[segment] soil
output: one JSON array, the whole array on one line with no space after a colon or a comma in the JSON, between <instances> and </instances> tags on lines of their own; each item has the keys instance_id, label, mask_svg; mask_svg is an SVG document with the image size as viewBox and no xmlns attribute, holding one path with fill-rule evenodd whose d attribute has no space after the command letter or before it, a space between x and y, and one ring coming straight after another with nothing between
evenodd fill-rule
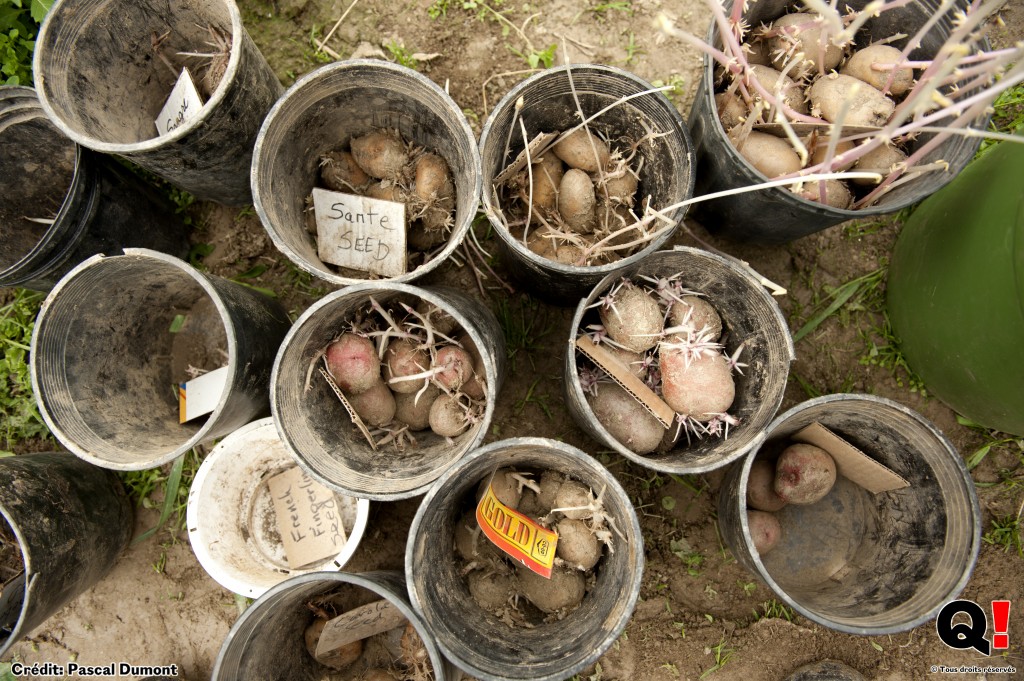
<instances>
[{"instance_id":1,"label":"soil","mask_svg":"<svg viewBox=\"0 0 1024 681\"><path fill-rule=\"evenodd\" d=\"M510 367L486 441L521 436L558 438L601 459L625 487L637 510L643 532L646 563L639 603L624 634L589 678L655 681L685 679L783 679L800 665L827 658L843 661L869 678L885 681L925 679L933 666L1008 664L1024 670L1024 618L1011 611L1008 650L987 658L974 650L952 650L939 640L933 620L902 634L866 637L840 633L778 607L781 599L741 566L724 545L716 519L716 501L725 470L689 477L660 475L605 450L575 425L563 405L561 375L572 310L539 303L520 289L510 295L488 274L484 297L470 268L449 262L417 284L445 284L482 297L521 331L522 342L510 347ZM524 55L557 46L556 61L597 61L623 67L646 79L679 85L671 97L685 117L696 89L700 57L694 50L664 39L651 26L660 11L698 35L705 32L711 16L700 0L642 0L598 5L559 0L537 7L506 4L510 25L495 20L483 2L361 0L353 5L328 46L343 57L366 51L421 53L420 71L447 88L478 133L493 104L524 75ZM182 679L207 679L229 629L245 604L211 580L195 560L184 533L164 533L130 547L106 577L14 647L7 657L29 662L107 663L126 658L136 664L179 664ZM892 399L926 416L966 458L985 442L984 434L959 424L953 411L921 390L902 368L890 368L878 286L873 301L859 297L798 342L782 410L818 394L860 391ZM715 247L750 263L759 272L789 291L777 300L794 330L810 319L812 306L831 289L884 267L901 224L898 219L855 221L783 246L765 247L721 241L690 221L671 243ZM192 241L215 246L204 265L214 273L232 278L262 264L266 271L243 282L274 291L294 317L334 287L302 273L274 248L252 210L196 203ZM323 35L350 4L347 0L239 0L245 25L286 86L317 65L309 36ZM420 498L374 504L366 535L346 570L402 569L407 532ZM1022 501L1020 453L994 447L974 471L986 533L995 519L1015 516ZM995 598L1024 604L1024 556L985 542L963 595L988 611ZM991 36L998 47L1022 38L1024 2L1012 0ZM142 508L135 523L138 534L155 524L157 511ZM1013 675L978 673L958 678L1006 679ZM494 253L495 242L480 229L482 247ZM430 8L447 8L437 19L428 18Z\"/></svg>"}]
</instances>

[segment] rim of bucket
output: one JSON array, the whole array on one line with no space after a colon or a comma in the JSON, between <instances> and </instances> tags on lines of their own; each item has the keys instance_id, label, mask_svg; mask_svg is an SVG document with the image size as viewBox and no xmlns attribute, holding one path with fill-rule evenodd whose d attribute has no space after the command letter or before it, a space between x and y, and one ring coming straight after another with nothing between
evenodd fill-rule
<instances>
[{"instance_id":1,"label":"rim of bucket","mask_svg":"<svg viewBox=\"0 0 1024 681\"><path fill-rule=\"evenodd\" d=\"M518 100L524 90L539 81L577 70L601 72L628 80L639 87L637 94L642 93L656 98L676 122L682 135L691 167L686 190L680 200L693 198L696 176L696 163L694 145L685 120L663 92L635 74L613 66L589 63L575 63L545 70L533 75L514 86L492 109L483 126L479 144L481 163L481 184L484 184L484 174L486 170L482 168L482 151L491 134L491 130L499 113L508 107L509 103ZM499 238L523 258L536 265L565 275L613 273L642 259L657 250L672 237L686 215L687 207L677 209L667 216L676 223L660 237L649 242L644 248L629 256L615 262L591 266L568 265L539 256L513 237L498 218L499 206L492 204L490 191L481 188L479 195L484 212ZM486 182L488 189L493 183L493 177L489 173Z\"/></svg>"},{"instance_id":2,"label":"rim of bucket","mask_svg":"<svg viewBox=\"0 0 1024 681\"><path fill-rule=\"evenodd\" d=\"M215 306L226 331L229 375L224 385L231 386L236 382L241 368L238 360L237 341L234 334L230 332L232 327L229 313L220 295L207 276L176 257L144 248L125 248L120 255L97 254L85 260L71 270L54 286L41 305L32 334L29 365L31 382L34 388L36 404L46 424L54 435L71 453L88 462L106 469L122 471L144 470L162 465L174 460L205 439L222 412L230 396L230 390L223 391L216 406L202 426L185 442L174 449L151 460L137 463L126 463L111 461L89 451L67 436L60 424L55 421L47 408L45 383L41 382L38 364L40 335L48 319L48 314L56 299L73 281L79 274L89 268L101 266L104 261L125 258L158 260L184 273L199 286Z\"/></svg>"},{"instance_id":3,"label":"rim of bucket","mask_svg":"<svg viewBox=\"0 0 1024 681\"><path fill-rule=\"evenodd\" d=\"M421 495L449 470L472 453L487 434L495 409L499 378L497 363L484 363L488 393L493 389L495 396L487 401L477 434L463 445L464 453L447 465L436 470L436 475L413 488L401 492L383 493L343 487L311 467L298 447L294 444L284 423L278 398L278 387L281 367L286 351L291 350L295 338L305 325L322 309L332 305L339 299L355 293L374 292L409 294L425 300L442 309L454 318L461 328L471 339L481 353L489 347L468 319L456 308L435 294L431 288L390 281L376 281L353 285L331 292L313 304L293 323L281 344L273 365L270 381L270 402L272 418L281 440L287 449L309 475L334 491L351 496L377 501L395 501Z\"/></svg>"},{"instance_id":4,"label":"rim of bucket","mask_svg":"<svg viewBox=\"0 0 1024 681\"><path fill-rule=\"evenodd\" d=\"M774 426L774 420L769 422L749 443L730 451L719 463L694 466L678 465L652 459L632 451L613 437L594 414L581 389L575 351L575 339L587 309L587 301L594 291L610 288L615 278L623 276L622 272L611 272L593 287L588 295L579 302L570 325L569 348L566 353L565 360L569 378L565 387L586 410L592 421L591 426L601 434L604 444L610 446L621 455L643 467L670 474L698 474L721 468L735 461L752 450L758 449L766 439L769 429ZM670 251L661 251L652 254L642 265L652 264L663 253L679 253L715 261L733 270L748 281L757 295L767 301L782 329L786 330L785 339L791 364L796 358L795 349L789 327L777 302L767 291L764 286L751 272L749 267L737 267L739 261L731 256L716 253L693 247L677 246ZM779 393L776 410L785 396Z\"/></svg>"},{"instance_id":5,"label":"rim of bucket","mask_svg":"<svg viewBox=\"0 0 1024 681\"><path fill-rule=\"evenodd\" d=\"M702 72L698 96L708 108L708 122L716 137L724 141L730 161L738 166L745 176L748 185L767 182L771 180L758 170L738 152L730 141L717 113L717 106L714 100L714 69L711 57L705 52L702 56ZM924 196L910 196L886 205L876 204L855 210L837 208L806 199L783 187L773 187L762 191L776 192L776 195L805 209L811 209L835 216L837 223L853 219L896 212L922 200ZM706 35L706 42L710 45L717 45L719 33L716 24L713 19ZM989 114L968 128L981 131L986 129L991 115ZM966 159L959 167L950 166L952 172L946 180L947 184L971 159ZM980 145L980 138L976 144Z\"/></svg>"},{"instance_id":6,"label":"rim of bucket","mask_svg":"<svg viewBox=\"0 0 1024 681\"><path fill-rule=\"evenodd\" d=\"M262 616L261 610L265 602L269 601L283 592L289 591L298 586L313 582L337 582L364 588L384 598L397 607L415 629L428 653L436 680L443 681L447 678L445 661L439 652L436 640L419 613L405 600L369 577L374 576L393 579L397 582L405 581L404 575L398 571L373 571L361 573L335 572L312 572L292 577L276 585L267 591L238 617L226 636L215 661L210 679L220 679L222 665L234 639L238 638L242 629L247 628L249 619Z\"/></svg>"},{"instance_id":7,"label":"rim of bucket","mask_svg":"<svg viewBox=\"0 0 1024 681\"><path fill-rule=\"evenodd\" d=\"M632 509L633 505L624 489L612 473L586 452L564 442L541 437L518 437L496 441L475 449L442 474L428 490L419 506L409 529L404 559L404 573L409 599L418 616L427 621L414 576L416 566L413 561L416 542L427 509L442 488L446 487L477 459L496 451L511 448L528 448L542 449L568 458L600 474L599 470L605 472L607 486L625 501L626 508ZM637 576L629 586L624 609L619 618L610 624L604 621L601 626L607 634L605 648L592 651L572 667L572 671L565 670L544 676L531 676L532 681L560 681L578 672L595 661L614 644L632 618L639 595L645 566L644 539L635 510L626 517L637 545L634 551L633 568ZM499 676L468 663L449 647L439 632L434 632L434 641L448 659L465 672L484 681L516 681L510 677Z\"/></svg>"},{"instance_id":8,"label":"rim of bucket","mask_svg":"<svg viewBox=\"0 0 1024 681\"><path fill-rule=\"evenodd\" d=\"M26 623L26 616L30 609L32 592L36 576L32 571L31 558L31 553L19 526L13 520L2 498L0 498L0 514L17 541L22 560L25 580L23 588L21 608L18 617L6 639L0 643L0 657L3 657L12 646L19 642L25 633L22 629Z\"/></svg>"},{"instance_id":9,"label":"rim of bucket","mask_svg":"<svg viewBox=\"0 0 1024 681\"><path fill-rule=\"evenodd\" d=\"M747 511L746 495L749 472L759 450L752 450L742 462L737 498L733 503L739 503L741 532L747 552L756 568L757 574L775 594L784 600L786 604L811 621L833 630L856 635L879 635L899 633L915 628L935 618L944 605L963 591L969 581L977 562L981 543L982 519L975 487L963 459L952 444L931 422L915 411L890 399L873 395L852 393L841 393L822 396L805 401L792 407L772 421L765 432L769 436L791 417L813 407L838 401L860 401L878 404L910 417L923 427L951 454L950 458L964 480L968 498L971 504L973 523L971 554L969 562L946 598L926 611L906 622L891 626L850 626L825 618L795 602L770 574L754 546L750 533Z\"/></svg>"},{"instance_id":10,"label":"rim of bucket","mask_svg":"<svg viewBox=\"0 0 1024 681\"><path fill-rule=\"evenodd\" d=\"M47 89L43 59L53 48L54 42L49 35L53 17L71 3L57 0L43 21L36 39L37 49L34 54L33 61L37 96L46 114L62 133L76 142L91 149L108 154L130 155L154 150L169 146L195 131L204 127L207 120L225 97L227 89L226 84L233 81L237 73L241 59L241 52L245 31L238 8L233 0L219 0L228 10L231 22L232 38L228 64L213 95L205 102L199 113L165 135L158 135L143 141L131 143L113 143L100 140L71 127L54 107L50 101ZM69 14L75 11L73 7L66 10Z\"/></svg>"},{"instance_id":11,"label":"rim of bucket","mask_svg":"<svg viewBox=\"0 0 1024 681\"><path fill-rule=\"evenodd\" d=\"M201 464L190 487L186 510L186 522L191 546L200 564L215 581L232 592L252 598L258 598L274 585L262 586L256 585L239 576L232 566L216 559L205 542L198 541L199 527L204 524L198 507L201 502L199 493L220 462L246 444L249 435L264 429L271 429L274 439L280 439L271 416L250 423L234 431L219 442ZM295 569L278 568L280 575L279 582L292 576L317 572L328 572L342 569L358 548L368 523L370 503L367 499L352 497L356 499L356 516L353 526L341 551L320 563L307 568ZM282 446L283 458L298 464L291 452Z\"/></svg>"},{"instance_id":12,"label":"rim of bucket","mask_svg":"<svg viewBox=\"0 0 1024 681\"><path fill-rule=\"evenodd\" d=\"M338 72L369 68L391 72L429 89L448 103L468 143L473 187L473 205L478 205L481 193L481 159L475 136L461 108L444 89L421 73L398 64L376 59L350 59L322 66L304 75L291 85L269 110L262 123L254 144L253 162L250 169L250 185L254 207L261 222L276 248L300 269L320 279L342 286L349 286L372 282L386 282L403 283L417 279L434 270L458 248L468 233L476 213L468 214L453 229L444 248L432 258L415 269L398 276L373 280L347 277L317 269L285 243L278 233L266 210L262 194L259 190L258 166L268 132L283 108L310 83Z\"/></svg>"}]
</instances>

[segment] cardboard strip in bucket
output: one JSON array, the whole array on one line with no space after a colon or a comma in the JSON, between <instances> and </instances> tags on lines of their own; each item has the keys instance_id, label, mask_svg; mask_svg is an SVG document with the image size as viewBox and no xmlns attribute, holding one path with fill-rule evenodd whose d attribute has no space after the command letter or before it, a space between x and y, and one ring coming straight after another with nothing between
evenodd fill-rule
<instances>
[{"instance_id":1,"label":"cardboard strip in bucket","mask_svg":"<svg viewBox=\"0 0 1024 681\"><path fill-rule=\"evenodd\" d=\"M867 455L834 433L822 424L815 422L794 434L791 439L816 446L828 452L834 460L838 473L874 494L909 487L909 482L887 467Z\"/></svg>"},{"instance_id":2,"label":"cardboard strip in bucket","mask_svg":"<svg viewBox=\"0 0 1024 681\"><path fill-rule=\"evenodd\" d=\"M642 381L631 373L625 366L605 349L594 343L586 335L581 335L575 340L576 347L609 374L609 376L652 414L665 428L669 428L674 420L676 415L673 409Z\"/></svg>"},{"instance_id":3,"label":"cardboard strip in bucket","mask_svg":"<svg viewBox=\"0 0 1024 681\"><path fill-rule=\"evenodd\" d=\"M558 539L557 533L541 526L530 518L504 505L495 494L490 481L476 509L476 519L485 536L500 549L512 558L534 572L550 580Z\"/></svg>"},{"instance_id":4,"label":"cardboard strip in bucket","mask_svg":"<svg viewBox=\"0 0 1024 681\"><path fill-rule=\"evenodd\" d=\"M322 662L324 657L328 657L335 651L349 644L396 628L405 624L407 619L394 603L386 600L379 600L357 607L327 621L320 633L315 650L315 658Z\"/></svg>"},{"instance_id":5,"label":"cardboard strip in bucket","mask_svg":"<svg viewBox=\"0 0 1024 681\"><path fill-rule=\"evenodd\" d=\"M524 168L527 164L528 156L531 161L536 162L537 155L542 153L548 143L557 137L559 133L540 133L531 140L526 148L519 154L515 160L495 177L494 182L494 186L500 186L504 184L514 175Z\"/></svg>"},{"instance_id":6,"label":"cardboard strip in bucket","mask_svg":"<svg viewBox=\"0 0 1024 681\"><path fill-rule=\"evenodd\" d=\"M332 390L339 399L348 413L352 421L364 436L374 451L377 451L377 445L363 421L355 411L328 371L323 368L319 368L319 371L325 379Z\"/></svg>"},{"instance_id":7,"label":"cardboard strip in bucket","mask_svg":"<svg viewBox=\"0 0 1024 681\"><path fill-rule=\"evenodd\" d=\"M289 568L297 569L325 560L337 554L348 540L334 494L330 489L313 479L301 468L295 466L267 480L267 486L272 498L279 533Z\"/></svg>"}]
</instances>

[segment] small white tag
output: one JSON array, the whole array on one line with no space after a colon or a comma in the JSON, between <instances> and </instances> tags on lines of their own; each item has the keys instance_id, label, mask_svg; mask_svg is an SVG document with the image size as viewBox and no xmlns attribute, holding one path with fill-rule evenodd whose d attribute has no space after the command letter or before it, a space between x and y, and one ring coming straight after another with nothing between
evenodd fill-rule
<instances>
[{"instance_id":1,"label":"small white tag","mask_svg":"<svg viewBox=\"0 0 1024 681\"><path fill-rule=\"evenodd\" d=\"M405 204L315 188L312 192L317 227L318 255L323 262L389 277L406 273L406 249Z\"/></svg>"},{"instance_id":2,"label":"small white tag","mask_svg":"<svg viewBox=\"0 0 1024 681\"><path fill-rule=\"evenodd\" d=\"M220 401L228 376L228 367L223 367L206 373L185 383L181 383L179 387L179 419L181 423L185 423L195 418L212 412Z\"/></svg>"},{"instance_id":3,"label":"small white tag","mask_svg":"<svg viewBox=\"0 0 1024 681\"><path fill-rule=\"evenodd\" d=\"M198 114L203 107L203 103L191 76L187 68L183 68L180 76L155 122L159 135L166 135Z\"/></svg>"}]
</instances>

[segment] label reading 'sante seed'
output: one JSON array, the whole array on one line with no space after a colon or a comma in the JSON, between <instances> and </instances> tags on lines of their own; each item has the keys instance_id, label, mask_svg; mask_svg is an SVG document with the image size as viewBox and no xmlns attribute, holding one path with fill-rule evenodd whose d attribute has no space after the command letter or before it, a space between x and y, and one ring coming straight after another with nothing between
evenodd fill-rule
<instances>
[{"instance_id":1,"label":"label reading 'sante seed'","mask_svg":"<svg viewBox=\"0 0 1024 681\"><path fill-rule=\"evenodd\" d=\"M476 509L476 518L480 527L489 540L508 555L534 572L550 579L558 538L556 533L541 526L528 517L513 510L497 499L492 488L489 484Z\"/></svg>"}]
</instances>

